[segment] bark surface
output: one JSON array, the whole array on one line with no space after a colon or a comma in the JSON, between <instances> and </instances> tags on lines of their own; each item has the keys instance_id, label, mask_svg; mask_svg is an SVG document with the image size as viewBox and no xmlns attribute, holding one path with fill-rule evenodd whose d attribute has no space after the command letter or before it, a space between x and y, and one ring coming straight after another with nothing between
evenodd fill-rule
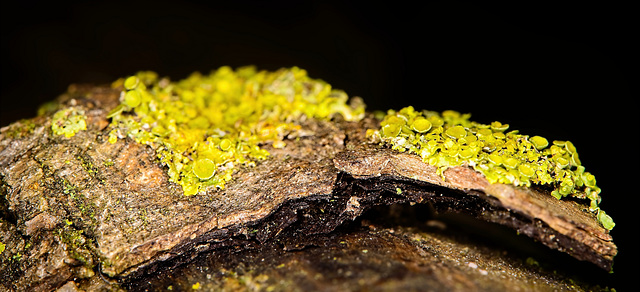
<instances>
[{"instance_id":1,"label":"bark surface","mask_svg":"<svg viewBox=\"0 0 640 292\"><path fill-rule=\"evenodd\" d=\"M0 178L2 193L0 205L0 240L6 247L0 255L0 290L48 291L62 287L88 289L140 288L139 281L171 267L178 267L205 253L220 257L232 256L239 250L272 250L277 242L290 242L280 256L286 259L294 238L306 238L299 246L322 246L336 252L343 240L353 247L366 238L381 244L379 250L366 256L362 264L368 267L381 264L372 256L387 249L401 254L406 248L408 262L429 268L407 271L407 262L402 262L403 268L378 268L362 277L370 284L375 278L380 288L417 284L408 276L386 281L391 274L420 275L426 284L445 289L456 286L484 290L467 268L453 267L438 273L433 269L447 265L440 257L445 250L424 253L427 245L406 239L412 236L366 230L332 233L339 225L351 222L372 206L405 203L429 203L439 212L461 212L485 221L503 225L555 249L609 271L617 251L612 239L583 202L555 199L544 190L517 188L509 185L489 184L482 175L465 166L445 170L446 181L436 174L436 169L415 156L399 153L365 141L365 129L378 127L375 119L369 117L360 122L300 120L302 130L281 149L266 148L272 156L253 167L239 168L224 190L210 189L195 196L183 196L180 187L168 181L165 167L158 162L152 148L121 138L114 145L108 142L109 122L105 115L118 104L119 91L104 87L75 86L58 99L59 108L73 106L84 110L87 117L87 129L70 138L54 135L51 130L51 114L16 122L0 131ZM319 278L312 288L323 289L336 278ZM446 238L449 250L453 251L465 245ZM310 260L321 254L306 253L304 249L298 258ZM559 278L552 281L539 281L552 287L565 280ZM440 240L437 236L421 232L426 241ZM359 270L350 260L342 268ZM531 270L528 277L547 277ZM487 277L501 277L497 274L481 274ZM497 254L491 261L504 260Z\"/></svg>"}]
</instances>

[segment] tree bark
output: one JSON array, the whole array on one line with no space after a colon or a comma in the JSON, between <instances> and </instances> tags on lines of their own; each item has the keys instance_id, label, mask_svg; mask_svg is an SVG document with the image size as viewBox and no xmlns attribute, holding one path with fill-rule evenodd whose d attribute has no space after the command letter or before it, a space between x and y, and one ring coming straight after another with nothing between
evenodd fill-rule
<instances>
[{"instance_id":1,"label":"tree bark","mask_svg":"<svg viewBox=\"0 0 640 292\"><path fill-rule=\"evenodd\" d=\"M184 196L180 187L168 181L165 167L157 160L154 150L125 137L112 144L107 141L110 126L106 114L118 104L119 91L104 87L74 86L58 100L58 108L73 107L82 109L87 117L87 128L71 137L54 135L51 130L51 114L17 122L0 130L0 176L2 188L0 239L6 249L1 253L0 286L7 290L98 289L141 288L143 281L169 267L177 267L190 262L199 254L245 262L252 252L269 253L274 265L276 257L287 260L284 271L306 270L290 256L296 245L321 247L311 251L303 249L298 259L312 260L323 251L333 256L353 249L368 250L363 261L369 267L390 259L381 254L391 254L408 260L392 260L389 269L381 267L355 277L367 283L360 286L358 281L347 282L348 288L365 287L378 278L378 288L403 287L420 284L450 290L456 287L491 290L485 283L501 283L506 286L517 279L507 279L486 269L481 272L467 261L466 266L450 264L458 256L454 251L474 246L427 232L391 232L357 228L351 232L333 231L339 226L349 223L372 207L405 203L429 203L439 212L460 212L488 222L504 225L541 243L609 271L617 251L612 239L583 202L555 199L544 190L489 183L482 175L465 166L445 170L446 181L437 175L435 169L416 156L396 152L366 141L365 129L378 127L376 120L370 116L359 122L346 122L337 117L331 121L301 120L302 130L281 149L266 148L272 155L254 167L240 167L224 190L209 189L194 196ZM260 273L267 266L248 261L247 278L265 287L284 273ZM333 277L304 282L319 289L329 287L340 275L334 272ZM568 279L559 276L550 281L539 281L540 287L556 287ZM491 253L483 261L496 265L507 260L498 253ZM237 274L232 277L219 277L209 284L228 284L239 279ZM542 271L529 271L528 277L548 278ZM342 270L354 268L352 256ZM427 253L429 243L442 246ZM485 277L490 282L478 282L479 275ZM286 246L284 251L275 249L278 244ZM302 291L308 286L291 286ZM335 267L327 263L326 273ZM422 240L411 240L417 233ZM378 245L362 241L369 238ZM349 248L341 249L343 240ZM217 262L219 268L230 268ZM524 266L513 270L526 271ZM423 266L412 270L411 265Z\"/></svg>"}]
</instances>

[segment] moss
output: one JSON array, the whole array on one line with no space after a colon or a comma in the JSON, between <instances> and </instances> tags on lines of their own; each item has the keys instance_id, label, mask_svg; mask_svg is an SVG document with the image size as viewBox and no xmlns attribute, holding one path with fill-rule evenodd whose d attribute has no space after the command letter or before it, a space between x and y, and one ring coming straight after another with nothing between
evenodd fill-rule
<instances>
[{"instance_id":1,"label":"moss","mask_svg":"<svg viewBox=\"0 0 640 292\"><path fill-rule=\"evenodd\" d=\"M453 111L447 111L440 113L429 111L417 111L412 107L406 107L398 111L389 110L382 120L379 130L368 130L368 135L373 139L391 147L397 151L413 153L422 157L423 161L438 167L438 172L444 179L444 170L456 166L469 166L483 174L490 183L503 183L517 186L548 185L553 187L552 195L558 199L569 197L590 200L590 211L597 214L598 219L606 229L610 230L615 225L610 217L597 207L601 200L600 189L596 184L595 177L582 166L575 146L570 141L553 141L551 146L545 137L522 135L516 130L508 131L509 125L496 121L488 125L470 121L470 114L463 114Z\"/></svg>"},{"instance_id":2,"label":"moss","mask_svg":"<svg viewBox=\"0 0 640 292\"><path fill-rule=\"evenodd\" d=\"M295 67L274 72L258 71L252 67L239 68L235 71L228 67L222 67L208 75L196 73L181 81L171 82L166 78L160 79L155 72L143 72L114 82L113 87L122 89L121 104L106 115L112 119L108 142L115 144L120 137L129 136L139 143L146 144L154 148L160 161L167 166L170 180L181 185L185 195L193 195L211 186L222 188L232 177L233 171L240 165L251 166L270 156L263 146L268 145L277 148L286 147L285 137L298 131L300 127L297 123L301 117L328 119L339 113L347 120L360 120L364 114L364 105L351 107L347 105L348 97L344 92L334 89L323 81L309 78L306 71Z\"/></svg>"}]
</instances>

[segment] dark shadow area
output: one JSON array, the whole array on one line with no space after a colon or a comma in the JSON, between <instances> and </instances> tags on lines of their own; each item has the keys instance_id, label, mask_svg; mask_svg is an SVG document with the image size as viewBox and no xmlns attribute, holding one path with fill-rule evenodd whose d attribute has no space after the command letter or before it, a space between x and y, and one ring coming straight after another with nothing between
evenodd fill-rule
<instances>
[{"instance_id":1,"label":"dark shadow area","mask_svg":"<svg viewBox=\"0 0 640 292\"><path fill-rule=\"evenodd\" d=\"M507 256L529 265L538 267L550 273L559 274L588 285L606 287L615 287L615 279L613 275L588 262L580 261L564 253L551 249L527 236L521 235L511 229L504 226L479 220L468 215L460 213L445 213L437 214L426 204L398 204L389 206L378 206L364 213L359 220L366 223L390 228L405 227L413 228L418 232L425 232L445 235L454 238L458 241L486 247L503 252Z\"/></svg>"},{"instance_id":2,"label":"dark shadow area","mask_svg":"<svg viewBox=\"0 0 640 292\"><path fill-rule=\"evenodd\" d=\"M493 262L505 264L504 271L516 279L531 277L543 282L562 281L576 285L583 290L599 290L612 286L612 277L592 264L578 261L565 254L552 250L524 236L517 235L512 230L493 224L480 221L465 215L452 213L436 215L428 204L396 204L388 206L376 206L354 221L347 221L330 233L311 236L283 236L260 244L250 241L243 247L229 247L196 255L186 264L161 268L152 273L125 283L124 287L133 291L146 291L172 289L179 291L190 290L195 284L208 289L225 288L276 290L311 291L327 289L380 289L384 287L408 288L418 284L431 289L451 289L440 285L438 276L429 271L430 263L445 270L463 271L467 268L478 269L481 276L477 278L470 277L476 290L493 290L501 286L485 286L495 284L483 269L482 259L467 263L468 258L476 253L484 253L479 257L493 258ZM446 280L461 286L466 283L458 278ZM448 243L448 247L430 246L430 243ZM424 266L420 269L411 268L418 263ZM427 251L417 254L411 251L418 249ZM559 291L567 288L558 286Z\"/></svg>"}]
</instances>

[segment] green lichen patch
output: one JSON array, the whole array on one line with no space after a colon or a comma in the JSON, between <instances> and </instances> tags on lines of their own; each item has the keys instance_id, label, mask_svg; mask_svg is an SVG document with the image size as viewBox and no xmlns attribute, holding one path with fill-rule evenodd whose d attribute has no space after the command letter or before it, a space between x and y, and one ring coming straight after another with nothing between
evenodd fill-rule
<instances>
[{"instance_id":1,"label":"green lichen patch","mask_svg":"<svg viewBox=\"0 0 640 292\"><path fill-rule=\"evenodd\" d=\"M33 133L37 126L37 124L31 119L23 119L9 125L5 128L2 128L2 134L6 135L7 138L16 139L20 139L29 135Z\"/></svg>"},{"instance_id":2,"label":"green lichen patch","mask_svg":"<svg viewBox=\"0 0 640 292\"><path fill-rule=\"evenodd\" d=\"M612 218L603 211L604 210L599 209L597 215L598 219L605 228L609 230L613 229L613 228L615 225Z\"/></svg>"},{"instance_id":3,"label":"green lichen patch","mask_svg":"<svg viewBox=\"0 0 640 292\"><path fill-rule=\"evenodd\" d=\"M590 200L590 211L597 213L598 219L606 229L612 229L614 224L611 218L598 208L601 189L596 184L595 177L582 166L575 147L570 141L554 141L551 145L545 137L521 135L517 130L507 131L510 126L496 121L488 125L470 121L470 115L451 111L439 113L430 111L417 111L412 107L406 107L398 111L389 110L382 120L379 130L369 130L368 134L374 140L390 146L397 151L418 154L425 162L438 167L438 173L444 178L444 170L450 167L467 165L483 174L490 183L511 184L517 186L546 185L554 187L551 194L558 199L569 197Z\"/></svg>"},{"instance_id":4,"label":"green lichen patch","mask_svg":"<svg viewBox=\"0 0 640 292\"><path fill-rule=\"evenodd\" d=\"M343 91L334 89L324 81L308 78L307 71L294 67L273 72L259 71L252 67L245 67L234 70L228 67L222 67L208 75L196 73L181 81L172 82L152 72L143 72L114 82L113 87L122 88L121 104L106 115L112 119L108 142L113 143L126 136L133 138L136 142L149 145L154 148L161 162L167 166L170 180L181 185L185 195L193 195L210 186L224 188L226 182L230 180L234 169L240 165L250 166L270 155L262 146L269 144L276 148L285 146L285 137L299 130L298 121L304 116L308 118L329 119L338 113L350 121L362 119L365 105L353 106L347 105L348 97Z\"/></svg>"},{"instance_id":5,"label":"green lichen patch","mask_svg":"<svg viewBox=\"0 0 640 292\"><path fill-rule=\"evenodd\" d=\"M38 107L37 112L37 116L43 116L51 114L55 112L60 108L60 104L57 101L53 100L55 101L50 101L43 104Z\"/></svg>"},{"instance_id":6,"label":"green lichen patch","mask_svg":"<svg viewBox=\"0 0 640 292\"><path fill-rule=\"evenodd\" d=\"M69 254L70 257L79 261L85 266L91 268L95 265L93 249L94 243L92 239L86 237L83 230L76 229L70 224L63 224L62 227L58 228L55 233L58 238L66 245L66 250Z\"/></svg>"},{"instance_id":7,"label":"green lichen patch","mask_svg":"<svg viewBox=\"0 0 640 292\"><path fill-rule=\"evenodd\" d=\"M68 138L72 137L81 130L86 130L86 117L83 110L74 107L70 107L58 111L54 114L51 123L51 129L55 135L63 135Z\"/></svg>"}]
</instances>

